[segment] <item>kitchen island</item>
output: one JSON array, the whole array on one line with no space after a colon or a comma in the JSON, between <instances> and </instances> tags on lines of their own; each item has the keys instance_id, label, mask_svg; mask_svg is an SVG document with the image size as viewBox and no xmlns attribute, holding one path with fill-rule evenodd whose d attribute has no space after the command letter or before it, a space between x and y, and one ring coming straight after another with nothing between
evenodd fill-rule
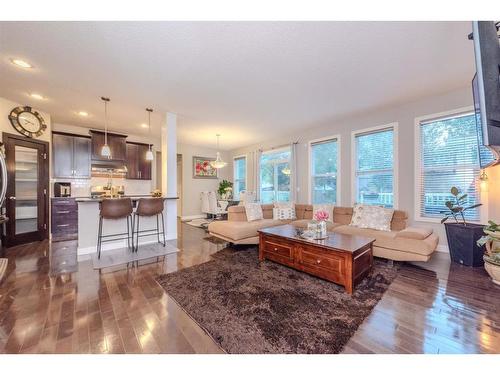
<instances>
[{"instance_id":1,"label":"kitchen island","mask_svg":"<svg viewBox=\"0 0 500 375\"><path fill-rule=\"evenodd\" d=\"M99 203L104 199L123 199L121 198L97 198L82 197L74 199L78 205L78 256L95 253L97 244L99 216ZM103 225L103 235L109 235L123 233L127 232L127 219L119 219L117 220L104 220ZM102 243L102 251L127 247L127 239L107 242ZM140 224L140 230L156 229L156 217L141 217ZM141 244L157 242L157 236L155 232L153 234L139 238L139 252ZM149 198L152 196L124 196L123 198L131 198L135 211L136 202L141 198ZM167 232L167 225L166 214L167 202L165 202L165 207L163 212L165 220L165 232ZM177 197L163 197L164 201L171 200L177 200Z\"/></svg>"}]
</instances>

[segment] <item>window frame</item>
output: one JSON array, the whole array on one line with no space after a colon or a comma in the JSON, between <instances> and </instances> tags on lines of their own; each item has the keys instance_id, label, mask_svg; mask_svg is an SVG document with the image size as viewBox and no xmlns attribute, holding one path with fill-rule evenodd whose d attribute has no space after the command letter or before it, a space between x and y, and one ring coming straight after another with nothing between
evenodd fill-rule
<instances>
[{"instance_id":1,"label":"window frame","mask_svg":"<svg viewBox=\"0 0 500 375\"><path fill-rule=\"evenodd\" d=\"M337 144L337 162L336 197L336 201L335 206L340 206L341 204L341 165L341 135L339 134L329 136L315 139L308 141L308 169L307 173L308 179L308 203L313 205L312 196L313 192L312 183L312 147L314 143L325 142L336 140Z\"/></svg>"},{"instance_id":2,"label":"window frame","mask_svg":"<svg viewBox=\"0 0 500 375\"><path fill-rule=\"evenodd\" d=\"M258 164L259 168L258 167L259 180L258 178L259 184L258 188L257 186L259 196L259 200L263 205L262 200L262 193L261 189L262 181L261 175L262 163L262 156L267 154L276 153L284 151L289 151L290 153L290 157L288 160L288 162L291 168L290 162L291 164L291 155L292 151L291 146L286 145L284 146L278 147L265 150L260 153ZM288 202L291 202L292 196L292 180L290 177L290 199ZM285 202L287 201L281 201L273 200L272 204L273 203L278 202ZM271 204L269 203L264 203L267 204Z\"/></svg>"},{"instance_id":3,"label":"window frame","mask_svg":"<svg viewBox=\"0 0 500 375\"><path fill-rule=\"evenodd\" d=\"M238 159L244 159L245 167L245 178L244 176L245 184L245 191L249 190L248 189L248 162L246 153L241 155L237 155L233 157L233 168L232 166L233 173L233 200L234 198L234 189L236 181L235 175L236 177L235 171L236 163L234 162Z\"/></svg>"},{"instance_id":4,"label":"window frame","mask_svg":"<svg viewBox=\"0 0 500 375\"><path fill-rule=\"evenodd\" d=\"M422 180L421 169L422 165L421 154L421 146L420 127L422 122L428 122L431 120L436 120L455 117L468 114L473 115L474 113L474 106L468 106L447 111L436 113L415 117L414 122L414 137L415 141L414 156L414 180L415 184L414 203L414 220L419 222L440 223L442 219L430 217L421 216L421 203L420 199L422 191L421 186ZM488 191L482 191L479 187L479 201L483 204L479 208L479 221L468 220L468 222L475 223L485 223L488 219Z\"/></svg>"},{"instance_id":5,"label":"window frame","mask_svg":"<svg viewBox=\"0 0 500 375\"><path fill-rule=\"evenodd\" d=\"M399 161L398 136L399 130L398 132L399 122L393 122L386 124L352 131L351 134L351 205L355 205L357 198L356 168L357 162L356 137L357 135L370 133L374 133L392 129L393 131L393 208L395 210L399 208Z\"/></svg>"}]
</instances>

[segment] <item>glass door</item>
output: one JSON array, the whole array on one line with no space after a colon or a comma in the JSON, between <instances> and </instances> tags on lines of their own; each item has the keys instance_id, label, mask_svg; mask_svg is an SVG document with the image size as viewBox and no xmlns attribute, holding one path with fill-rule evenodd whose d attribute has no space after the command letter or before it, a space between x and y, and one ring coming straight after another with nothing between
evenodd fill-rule
<instances>
[{"instance_id":1,"label":"glass door","mask_svg":"<svg viewBox=\"0 0 500 375\"><path fill-rule=\"evenodd\" d=\"M38 231L38 185L38 150L36 149L15 145L15 194L14 198L15 212L15 234L34 232Z\"/></svg>"},{"instance_id":2,"label":"glass door","mask_svg":"<svg viewBox=\"0 0 500 375\"><path fill-rule=\"evenodd\" d=\"M9 220L7 224L6 242L7 246L11 246L44 239L48 237L48 143L8 134L3 134L5 146L8 177L6 200L7 216Z\"/></svg>"}]
</instances>

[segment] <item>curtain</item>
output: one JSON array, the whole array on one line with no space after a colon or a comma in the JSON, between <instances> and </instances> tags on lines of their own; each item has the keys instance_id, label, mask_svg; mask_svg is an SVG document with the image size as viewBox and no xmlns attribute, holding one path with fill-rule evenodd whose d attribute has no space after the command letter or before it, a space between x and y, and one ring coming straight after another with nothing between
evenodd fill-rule
<instances>
[{"instance_id":1,"label":"curtain","mask_svg":"<svg viewBox=\"0 0 500 375\"><path fill-rule=\"evenodd\" d=\"M253 178L256 201L260 201L260 163L262 152L262 150L257 150L253 152Z\"/></svg>"},{"instance_id":2,"label":"curtain","mask_svg":"<svg viewBox=\"0 0 500 375\"><path fill-rule=\"evenodd\" d=\"M297 200L297 185L298 181L297 170L297 142L293 142L290 147L291 151L290 158L290 190L291 188L290 195L290 201L292 202L296 202Z\"/></svg>"}]
</instances>

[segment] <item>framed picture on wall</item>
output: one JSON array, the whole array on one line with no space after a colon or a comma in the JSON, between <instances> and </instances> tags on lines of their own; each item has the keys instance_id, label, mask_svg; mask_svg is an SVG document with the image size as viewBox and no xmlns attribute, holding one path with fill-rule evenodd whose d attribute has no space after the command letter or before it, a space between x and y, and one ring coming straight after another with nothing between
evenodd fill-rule
<instances>
[{"instance_id":1,"label":"framed picture on wall","mask_svg":"<svg viewBox=\"0 0 500 375\"><path fill-rule=\"evenodd\" d=\"M204 157L198 156L193 156L193 178L208 179L217 179L218 177L217 169L212 167L210 164L210 162L215 160L215 158Z\"/></svg>"}]
</instances>

